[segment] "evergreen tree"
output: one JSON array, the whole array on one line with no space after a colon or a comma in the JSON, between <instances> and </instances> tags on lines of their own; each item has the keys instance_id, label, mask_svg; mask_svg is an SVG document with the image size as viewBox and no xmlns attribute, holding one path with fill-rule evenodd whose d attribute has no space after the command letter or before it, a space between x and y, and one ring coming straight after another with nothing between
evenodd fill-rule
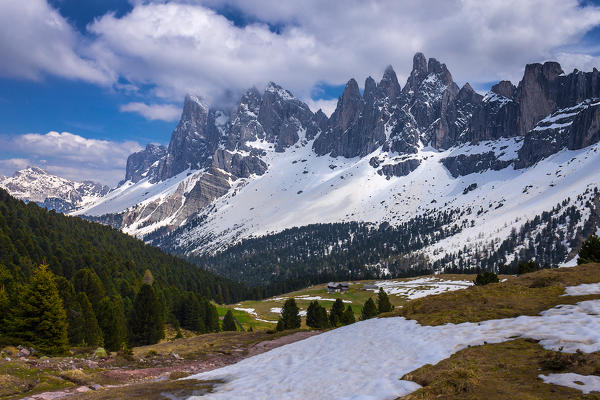
<instances>
[{"instance_id":1,"label":"evergreen tree","mask_svg":"<svg viewBox=\"0 0 600 400\"><path fill-rule=\"evenodd\" d=\"M219 332L220 328L218 312L216 306L209 301L204 299L203 303L204 309L205 320L206 332Z\"/></svg>"},{"instance_id":2,"label":"evergreen tree","mask_svg":"<svg viewBox=\"0 0 600 400\"><path fill-rule=\"evenodd\" d=\"M527 273L534 272L540 269L539 265L535 262L535 261L532 260L528 261L522 261L518 263L517 268L517 274L519 275Z\"/></svg>"},{"instance_id":3,"label":"evergreen tree","mask_svg":"<svg viewBox=\"0 0 600 400\"><path fill-rule=\"evenodd\" d=\"M153 344L157 343L164 335L164 322L162 318L160 305L152 287L143 283L134 301L132 314L129 320L129 341L131 346L139 346Z\"/></svg>"},{"instance_id":4,"label":"evergreen tree","mask_svg":"<svg viewBox=\"0 0 600 400\"><path fill-rule=\"evenodd\" d=\"M392 312L393 308L394 308L390 301L388 296L386 292L381 287L378 293L377 305L378 311L378 313Z\"/></svg>"},{"instance_id":5,"label":"evergreen tree","mask_svg":"<svg viewBox=\"0 0 600 400\"><path fill-rule=\"evenodd\" d=\"M110 351L117 351L123 348L127 341L127 329L123 304L119 297L113 296L115 297L104 297L99 304L97 316L98 322L103 333L104 341L104 347Z\"/></svg>"},{"instance_id":6,"label":"evergreen tree","mask_svg":"<svg viewBox=\"0 0 600 400\"><path fill-rule=\"evenodd\" d=\"M278 320L276 327L276 330L279 332L285 330L285 326L282 318L280 317Z\"/></svg>"},{"instance_id":7,"label":"evergreen tree","mask_svg":"<svg viewBox=\"0 0 600 400\"><path fill-rule=\"evenodd\" d=\"M237 327L233 317L233 314L231 310L228 310L224 317L222 330L225 331L237 331Z\"/></svg>"},{"instance_id":8,"label":"evergreen tree","mask_svg":"<svg viewBox=\"0 0 600 400\"><path fill-rule=\"evenodd\" d=\"M281 319L283 326L283 330L291 329L295 329L300 328L301 324L301 319L299 313L299 309L296 304L294 298L289 298L291 299L286 300L282 308L281 315Z\"/></svg>"},{"instance_id":9,"label":"evergreen tree","mask_svg":"<svg viewBox=\"0 0 600 400\"><path fill-rule=\"evenodd\" d=\"M341 320L341 324L344 325L348 325L353 323L356 322L355 316L351 306L349 304L342 315Z\"/></svg>"},{"instance_id":10,"label":"evergreen tree","mask_svg":"<svg viewBox=\"0 0 600 400\"><path fill-rule=\"evenodd\" d=\"M332 327L336 327L340 326L343 313L344 313L345 307L343 301L339 298L338 297L332 305L329 315L329 320L330 324Z\"/></svg>"},{"instance_id":11,"label":"evergreen tree","mask_svg":"<svg viewBox=\"0 0 600 400\"><path fill-rule=\"evenodd\" d=\"M8 317L11 310L11 297L12 293L10 293L12 285L12 276L10 272L4 265L0 264L0 336L7 335L6 329L8 322Z\"/></svg>"},{"instance_id":12,"label":"evergreen tree","mask_svg":"<svg viewBox=\"0 0 600 400\"><path fill-rule=\"evenodd\" d=\"M77 295L77 300L80 305L84 323L83 326L83 343L88 346L96 347L103 345L103 339L102 332L100 328L95 314L91 304L84 292L82 292Z\"/></svg>"},{"instance_id":13,"label":"evergreen tree","mask_svg":"<svg viewBox=\"0 0 600 400\"><path fill-rule=\"evenodd\" d=\"M19 302L15 307L14 313L9 321L8 327L13 337L31 345L43 354L58 354L65 353L68 348L67 323L66 316L58 290L56 286L53 273L49 270L47 265L40 265L34 269L30 282L25 288Z\"/></svg>"},{"instance_id":14,"label":"evergreen tree","mask_svg":"<svg viewBox=\"0 0 600 400\"><path fill-rule=\"evenodd\" d=\"M315 300L310 303L307 309L306 322L309 327L316 329L327 329L329 326L329 321L326 309L322 306Z\"/></svg>"},{"instance_id":15,"label":"evergreen tree","mask_svg":"<svg viewBox=\"0 0 600 400\"><path fill-rule=\"evenodd\" d=\"M76 293L84 292L95 310L100 301L105 295L105 289L103 283L95 272L89 268L83 268L76 272L73 278L73 283Z\"/></svg>"},{"instance_id":16,"label":"evergreen tree","mask_svg":"<svg viewBox=\"0 0 600 400\"><path fill-rule=\"evenodd\" d=\"M366 320L375 317L377 314L377 308L374 301L370 297L365 303L362 309L360 319L362 320Z\"/></svg>"},{"instance_id":17,"label":"evergreen tree","mask_svg":"<svg viewBox=\"0 0 600 400\"><path fill-rule=\"evenodd\" d=\"M577 261L578 264L593 263L600 263L600 238L596 234L592 234L583 244L579 252L579 257Z\"/></svg>"}]
</instances>

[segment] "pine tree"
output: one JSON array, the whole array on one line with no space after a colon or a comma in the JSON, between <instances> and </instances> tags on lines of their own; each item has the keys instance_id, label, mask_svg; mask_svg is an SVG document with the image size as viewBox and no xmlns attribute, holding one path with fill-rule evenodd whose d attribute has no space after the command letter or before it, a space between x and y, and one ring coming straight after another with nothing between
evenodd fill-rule
<instances>
[{"instance_id":1,"label":"pine tree","mask_svg":"<svg viewBox=\"0 0 600 400\"><path fill-rule=\"evenodd\" d=\"M164 335L164 322L162 318L160 305L152 287L143 283L134 301L132 314L129 320L129 341L131 346L137 346L153 344L157 343Z\"/></svg>"},{"instance_id":2,"label":"pine tree","mask_svg":"<svg viewBox=\"0 0 600 400\"><path fill-rule=\"evenodd\" d=\"M378 312L380 313L391 312L394 308L390 301L388 296L386 292L381 287L378 294L377 304Z\"/></svg>"},{"instance_id":3,"label":"pine tree","mask_svg":"<svg viewBox=\"0 0 600 400\"><path fill-rule=\"evenodd\" d=\"M88 346L96 347L103 345L103 339L102 332L100 328L95 314L91 304L84 292L82 292L77 295L77 300L80 305L84 323L83 326L83 343Z\"/></svg>"},{"instance_id":4,"label":"pine tree","mask_svg":"<svg viewBox=\"0 0 600 400\"><path fill-rule=\"evenodd\" d=\"M320 306L318 302L314 299L309 305L307 309L306 319L306 323L309 327L317 329L319 327L317 311Z\"/></svg>"},{"instance_id":5,"label":"pine tree","mask_svg":"<svg viewBox=\"0 0 600 400\"><path fill-rule=\"evenodd\" d=\"M377 314L377 308L374 301L370 297L365 303L362 309L360 319L362 320L366 320L375 317Z\"/></svg>"},{"instance_id":6,"label":"pine tree","mask_svg":"<svg viewBox=\"0 0 600 400\"><path fill-rule=\"evenodd\" d=\"M233 314L231 310L228 310L224 317L223 322L222 330L225 331L237 331L237 327L233 317Z\"/></svg>"},{"instance_id":7,"label":"pine tree","mask_svg":"<svg viewBox=\"0 0 600 400\"><path fill-rule=\"evenodd\" d=\"M343 313L344 313L345 307L343 301L339 298L337 299L336 299L331 308L329 315L329 320L330 324L332 327L336 327L340 326Z\"/></svg>"},{"instance_id":8,"label":"pine tree","mask_svg":"<svg viewBox=\"0 0 600 400\"><path fill-rule=\"evenodd\" d=\"M0 264L0 336L6 335L9 332L6 332L8 321L9 314L11 310L11 299L13 282L12 275L4 265Z\"/></svg>"},{"instance_id":9,"label":"pine tree","mask_svg":"<svg viewBox=\"0 0 600 400\"><path fill-rule=\"evenodd\" d=\"M216 306L209 301L205 299L203 301L204 309L206 332L219 332L220 328L218 312Z\"/></svg>"},{"instance_id":10,"label":"pine tree","mask_svg":"<svg viewBox=\"0 0 600 400\"><path fill-rule=\"evenodd\" d=\"M118 297L104 297L99 304L97 316L98 322L103 333L104 341L104 347L110 351L117 351L123 348L127 341L127 328L122 300Z\"/></svg>"},{"instance_id":11,"label":"pine tree","mask_svg":"<svg viewBox=\"0 0 600 400\"><path fill-rule=\"evenodd\" d=\"M490 283L498 283L499 281L498 276L494 273L490 271L485 271L481 273L478 273L475 280L474 279L474 284L480 286L486 285Z\"/></svg>"},{"instance_id":12,"label":"pine tree","mask_svg":"<svg viewBox=\"0 0 600 400\"><path fill-rule=\"evenodd\" d=\"M105 295L105 288L97 274L92 270L88 268L83 268L76 272L73 278L73 283L76 293L84 292L95 310L100 301Z\"/></svg>"},{"instance_id":13,"label":"pine tree","mask_svg":"<svg viewBox=\"0 0 600 400\"><path fill-rule=\"evenodd\" d=\"M299 309L296 304L294 298L289 298L291 299L286 300L282 308L281 314L281 318L283 325L283 329L295 329L300 328L301 324L301 319L299 313Z\"/></svg>"},{"instance_id":14,"label":"pine tree","mask_svg":"<svg viewBox=\"0 0 600 400\"><path fill-rule=\"evenodd\" d=\"M53 273L49 270L47 265L40 265L34 269L30 282L25 288L19 302L15 307L15 311L8 325L10 332L13 337L31 345L43 354L58 354L65 353L68 348L67 323L66 316L58 290L56 286Z\"/></svg>"},{"instance_id":15,"label":"pine tree","mask_svg":"<svg viewBox=\"0 0 600 400\"><path fill-rule=\"evenodd\" d=\"M341 320L341 324L344 325L348 325L353 323L356 322L355 316L351 306L349 304L342 315Z\"/></svg>"},{"instance_id":16,"label":"pine tree","mask_svg":"<svg viewBox=\"0 0 600 400\"><path fill-rule=\"evenodd\" d=\"M600 263L600 238L596 234L592 234L583 244L579 252L579 257L577 261L578 264L593 263Z\"/></svg>"}]
</instances>

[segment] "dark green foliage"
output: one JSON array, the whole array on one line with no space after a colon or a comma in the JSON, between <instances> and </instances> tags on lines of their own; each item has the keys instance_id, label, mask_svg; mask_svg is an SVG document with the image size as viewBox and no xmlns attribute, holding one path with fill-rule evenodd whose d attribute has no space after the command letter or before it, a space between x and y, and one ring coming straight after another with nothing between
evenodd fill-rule
<instances>
[{"instance_id":1,"label":"dark green foliage","mask_svg":"<svg viewBox=\"0 0 600 400\"><path fill-rule=\"evenodd\" d=\"M84 292L80 292L77 296L77 300L80 305L83 319L83 341L82 345L95 347L103 345L103 336L101 331L95 314L91 304Z\"/></svg>"},{"instance_id":2,"label":"dark green foliage","mask_svg":"<svg viewBox=\"0 0 600 400\"><path fill-rule=\"evenodd\" d=\"M527 273L534 272L540 269L539 265L535 262L535 261L532 260L528 261L522 261L518 263L517 268L517 274L519 275Z\"/></svg>"},{"instance_id":3,"label":"dark green foliage","mask_svg":"<svg viewBox=\"0 0 600 400\"><path fill-rule=\"evenodd\" d=\"M378 312L379 314L392 311L394 307L391 303L387 294L383 289L384 288L380 288L379 293L378 291L377 306Z\"/></svg>"},{"instance_id":4,"label":"dark green foliage","mask_svg":"<svg viewBox=\"0 0 600 400\"><path fill-rule=\"evenodd\" d=\"M123 304L120 297L114 296L110 297L106 296L99 303L97 315L97 319L104 336L104 347L110 351L117 351L123 348L127 341L127 328Z\"/></svg>"},{"instance_id":5,"label":"dark green foliage","mask_svg":"<svg viewBox=\"0 0 600 400\"><path fill-rule=\"evenodd\" d=\"M280 320L279 319L277 329L280 330L295 329L300 328L301 324L301 319L299 315L299 309L294 299L295 298L291 298L286 300L282 308ZM282 323L280 327L279 320Z\"/></svg>"},{"instance_id":6,"label":"dark green foliage","mask_svg":"<svg viewBox=\"0 0 600 400\"><path fill-rule=\"evenodd\" d=\"M132 312L129 321L129 343L133 346L139 346L153 344L157 343L160 339L164 337L164 322L161 313L160 305L152 286L143 283L135 299Z\"/></svg>"},{"instance_id":7,"label":"dark green foliage","mask_svg":"<svg viewBox=\"0 0 600 400\"><path fill-rule=\"evenodd\" d=\"M323 307L315 300L310 303L307 309L306 322L307 326L316 329L325 329L329 327L329 322L326 309Z\"/></svg>"},{"instance_id":8,"label":"dark green foliage","mask_svg":"<svg viewBox=\"0 0 600 400\"><path fill-rule=\"evenodd\" d=\"M343 313L341 317L341 324L344 325L348 325L353 323L356 322L355 316L351 306L349 305L348 305Z\"/></svg>"},{"instance_id":9,"label":"dark green foliage","mask_svg":"<svg viewBox=\"0 0 600 400\"><path fill-rule=\"evenodd\" d=\"M224 317L222 330L225 331L237 331L237 327L233 317L233 314L231 310L228 310Z\"/></svg>"},{"instance_id":10,"label":"dark green foliage","mask_svg":"<svg viewBox=\"0 0 600 400\"><path fill-rule=\"evenodd\" d=\"M361 311L361 315L360 319L362 320L366 320L374 317L377 316L377 308L374 301L370 297L365 303Z\"/></svg>"},{"instance_id":11,"label":"dark green foliage","mask_svg":"<svg viewBox=\"0 0 600 400\"><path fill-rule=\"evenodd\" d=\"M494 273L490 271L485 271L481 273L478 273L475 280L474 279L474 284L480 286L486 285L490 283L498 283L499 281L498 276Z\"/></svg>"},{"instance_id":12,"label":"dark green foliage","mask_svg":"<svg viewBox=\"0 0 600 400\"><path fill-rule=\"evenodd\" d=\"M280 317L278 320L276 327L276 331L280 332L284 330L285 329L283 319Z\"/></svg>"},{"instance_id":13,"label":"dark green foliage","mask_svg":"<svg viewBox=\"0 0 600 400\"><path fill-rule=\"evenodd\" d=\"M13 306L12 313L7 324L10 336L20 341L31 345L43 354L64 354L68 348L67 325L66 316L58 290L56 286L54 274L49 270L47 265L40 265L34 269L30 283L26 285L17 305Z\"/></svg>"},{"instance_id":14,"label":"dark green foliage","mask_svg":"<svg viewBox=\"0 0 600 400\"><path fill-rule=\"evenodd\" d=\"M340 326L342 322L341 323L342 316L344 312L345 307L343 301L339 298L335 300L335 301L332 305L329 315L329 320L330 324L332 327L336 327Z\"/></svg>"},{"instance_id":15,"label":"dark green foliage","mask_svg":"<svg viewBox=\"0 0 600 400\"><path fill-rule=\"evenodd\" d=\"M215 305L204 299L203 303L205 316L205 324L207 332L219 332L220 330L218 311Z\"/></svg>"},{"instance_id":16,"label":"dark green foliage","mask_svg":"<svg viewBox=\"0 0 600 400\"><path fill-rule=\"evenodd\" d=\"M77 270L72 279L74 288L77 293L85 293L88 299L95 309L98 305L100 301L105 295L105 291L103 283L95 272L88 268Z\"/></svg>"},{"instance_id":17,"label":"dark green foliage","mask_svg":"<svg viewBox=\"0 0 600 400\"><path fill-rule=\"evenodd\" d=\"M600 238L596 234L592 234L583 244L579 252L579 257L577 261L578 264L593 263L600 263Z\"/></svg>"}]
</instances>

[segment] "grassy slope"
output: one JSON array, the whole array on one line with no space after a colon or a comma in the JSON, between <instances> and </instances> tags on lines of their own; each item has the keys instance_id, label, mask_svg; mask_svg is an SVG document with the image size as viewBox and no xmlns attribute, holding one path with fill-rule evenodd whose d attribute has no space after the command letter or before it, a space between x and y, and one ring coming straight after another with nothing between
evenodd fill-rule
<instances>
[{"instance_id":1,"label":"grassy slope","mask_svg":"<svg viewBox=\"0 0 600 400\"><path fill-rule=\"evenodd\" d=\"M406 375L404 379L413 380L425 387L404 398L408 400L421 399L566 399L600 399L597 394L585 395L576 390L544 383L536 377L540 374L546 374L554 372L573 372L585 375L600 374L600 352L588 354L572 355L545 350L533 340L521 339L502 343L470 347L435 365L427 365ZM507 318L519 315L535 315L558 304L572 304L583 300L598 299L599 295L561 297L566 286L600 282L600 264L590 264L571 268L545 270L523 275L498 284L493 284L411 301L403 308L388 315L401 315L425 325L437 325L447 323L473 322L497 318Z\"/></svg>"},{"instance_id":2,"label":"grassy slope","mask_svg":"<svg viewBox=\"0 0 600 400\"><path fill-rule=\"evenodd\" d=\"M271 308L282 307L285 300L281 298L295 297L300 310L306 310L311 301L299 299L296 297L305 295L333 299L340 298L344 300L352 301L352 303L345 303L345 305L350 304L357 318L360 315L362 307L368 298L371 297L376 300L377 294L371 291L362 290L363 283L374 283L373 279L368 281L356 281L351 284L348 292L344 293L327 293L326 284L317 285L304 289L259 301L244 301L240 303L219 308L219 314L224 315L228 308L240 307L243 308L253 308L258 315L260 319L275 321L279 318L279 314L270 312ZM234 310L234 315L246 330L250 325L257 329L274 329L274 324L266 323L258 321L252 316L246 312ZM440 278L448 280L473 280L475 275L457 275L446 274L442 275L436 275L436 278ZM390 295L390 300L395 307L402 306L407 303L408 299L406 297L398 295ZM329 310L334 301L327 301L319 300L320 304ZM407 278L405 279L393 279L393 281L409 281L417 278Z\"/></svg>"}]
</instances>

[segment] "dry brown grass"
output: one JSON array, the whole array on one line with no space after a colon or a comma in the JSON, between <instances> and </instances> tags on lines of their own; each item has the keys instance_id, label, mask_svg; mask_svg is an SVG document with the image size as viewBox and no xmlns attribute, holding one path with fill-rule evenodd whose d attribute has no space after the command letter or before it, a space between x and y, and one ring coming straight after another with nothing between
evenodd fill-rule
<instances>
[{"instance_id":1,"label":"dry brown grass","mask_svg":"<svg viewBox=\"0 0 600 400\"><path fill-rule=\"evenodd\" d=\"M537 315L542 311L560 304L573 304L580 301L600 298L600 295L580 296L570 296L560 297L564 292L564 287L586 283L593 283L600 282L600 264L588 264L572 268L561 268L534 272L510 279L505 282L480 286L474 286L464 290L456 291L414 300L407 302L403 308L394 311L385 316L404 316L409 319L413 319L424 325L440 325L446 323L476 322L490 319L515 317L521 315Z\"/></svg>"},{"instance_id":2,"label":"dry brown grass","mask_svg":"<svg viewBox=\"0 0 600 400\"><path fill-rule=\"evenodd\" d=\"M426 399L481 399L494 400L517 399L521 400L588 399L600 399L600 394L583 395L579 390L544 383L538 378L538 374L547 374L558 370L548 368L548 360L570 356L561 353L545 350L533 340L521 339L498 344L489 344L468 348L461 351L435 365L426 365L402 378L418 382L423 388L401 399L407 400ZM580 354L572 362L561 363L561 372L573 372L583 374L598 373L600 366L600 353Z\"/></svg>"}]
</instances>

